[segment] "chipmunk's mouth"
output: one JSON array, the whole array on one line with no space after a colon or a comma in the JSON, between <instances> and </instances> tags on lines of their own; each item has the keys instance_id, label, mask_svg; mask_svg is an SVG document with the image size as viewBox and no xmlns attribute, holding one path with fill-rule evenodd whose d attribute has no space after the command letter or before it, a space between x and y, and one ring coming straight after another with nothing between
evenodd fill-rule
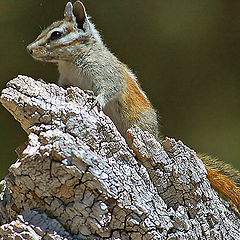
<instances>
[{"instance_id":1,"label":"chipmunk's mouth","mask_svg":"<svg viewBox=\"0 0 240 240\"><path fill-rule=\"evenodd\" d=\"M45 48L41 46L42 47L36 47L38 48L33 47L31 43L28 47L27 45L27 50L30 55L36 60L46 62L56 62L56 60L54 61L55 58L48 53L47 52Z\"/></svg>"},{"instance_id":2,"label":"chipmunk's mouth","mask_svg":"<svg viewBox=\"0 0 240 240\"><path fill-rule=\"evenodd\" d=\"M41 56L37 55L37 56L33 54L30 55L36 60L46 62L57 62L55 58L54 60L54 58L50 56L46 56L42 55Z\"/></svg>"}]
</instances>

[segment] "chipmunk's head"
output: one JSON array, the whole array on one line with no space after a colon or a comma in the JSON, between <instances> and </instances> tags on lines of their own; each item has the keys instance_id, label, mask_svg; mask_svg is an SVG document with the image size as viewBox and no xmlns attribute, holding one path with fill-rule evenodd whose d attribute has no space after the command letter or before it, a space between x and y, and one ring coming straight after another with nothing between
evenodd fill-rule
<instances>
[{"instance_id":1,"label":"chipmunk's head","mask_svg":"<svg viewBox=\"0 0 240 240\"><path fill-rule=\"evenodd\" d=\"M84 5L80 1L76 1L73 5L69 1L66 5L64 12L64 19L53 23L39 35L35 41L27 46L27 51L31 54L33 58L43 61L52 62L68 61L74 54L76 44L80 45L79 46L79 54L81 54L81 47L83 51L88 47L90 42L102 42L99 34L92 23L90 22L88 17Z\"/></svg>"}]
</instances>

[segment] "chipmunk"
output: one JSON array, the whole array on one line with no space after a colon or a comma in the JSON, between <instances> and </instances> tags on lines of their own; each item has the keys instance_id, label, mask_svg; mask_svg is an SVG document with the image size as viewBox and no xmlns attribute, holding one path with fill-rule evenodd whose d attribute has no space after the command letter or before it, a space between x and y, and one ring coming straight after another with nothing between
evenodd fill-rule
<instances>
[{"instance_id":1,"label":"chipmunk","mask_svg":"<svg viewBox=\"0 0 240 240\"><path fill-rule=\"evenodd\" d=\"M139 126L143 131L147 131L156 137L156 139L160 139L159 129L156 111L155 111L143 90L141 88L136 77L127 66L118 60L109 50L104 44L99 33L87 15L84 5L80 1L76 1L73 5L70 1L66 5L64 12L64 19L53 23L39 35L35 41L27 46L28 52L36 59L41 61L57 63L60 76L58 83L61 86L77 86L84 90L92 90L96 96L96 100L102 108L105 114L109 116L115 124L119 131L130 144L127 134L127 129L134 125ZM240 173L232 168L228 165L207 156L200 156L205 164L207 171L207 176L213 188L225 198L231 202L235 209L240 209Z\"/></svg>"}]
</instances>

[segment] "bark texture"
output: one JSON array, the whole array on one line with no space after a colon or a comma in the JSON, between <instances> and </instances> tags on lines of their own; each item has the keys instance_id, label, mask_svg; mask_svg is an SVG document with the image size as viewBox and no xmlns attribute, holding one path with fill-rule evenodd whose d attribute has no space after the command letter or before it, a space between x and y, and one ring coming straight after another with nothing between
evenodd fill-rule
<instances>
[{"instance_id":1,"label":"bark texture","mask_svg":"<svg viewBox=\"0 0 240 240\"><path fill-rule=\"evenodd\" d=\"M147 132L143 132L137 127L131 128L128 133L132 140L134 151L130 149L112 122L95 103L95 97L89 92L85 92L75 87L64 89L54 84L48 84L42 81L38 81L26 76L19 76L7 83L7 88L2 91L1 100L3 105L19 122L28 135L28 142L17 149L18 159L9 169L9 173L1 184L3 189L0 198L0 236L4 239L164 239L172 240L179 239L240 239L240 220L225 201L218 197L217 193L211 188L206 176L205 167L194 151L187 147L182 142L167 138L161 144Z\"/></svg>"}]
</instances>

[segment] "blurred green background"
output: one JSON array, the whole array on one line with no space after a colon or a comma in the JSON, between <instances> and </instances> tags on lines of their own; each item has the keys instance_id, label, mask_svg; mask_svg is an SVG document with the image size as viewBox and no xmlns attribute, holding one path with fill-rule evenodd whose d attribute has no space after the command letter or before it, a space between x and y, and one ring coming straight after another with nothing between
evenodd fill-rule
<instances>
[{"instance_id":1,"label":"blurred green background","mask_svg":"<svg viewBox=\"0 0 240 240\"><path fill-rule=\"evenodd\" d=\"M240 1L218 0L194 0L188 1L170 0L166 1L150 0L146 1L132 0L104 0L100 1L84 0L86 8L102 34L107 45L122 61L130 66L137 75L141 84L161 117L162 133L181 140L196 151L209 153L233 164L236 168L240 168L240 47ZM1 76L0 89L5 88L6 82L19 74L23 74L53 82L58 78L57 69L55 65L37 62L30 57L25 50L26 45L34 40L41 30L54 20L62 18L63 11L66 0L0 0L0 31L1 35L0 54L0 70ZM17 159L14 149L25 141L27 137L20 126L4 108L0 105L0 178L5 177L8 167Z\"/></svg>"}]
</instances>

